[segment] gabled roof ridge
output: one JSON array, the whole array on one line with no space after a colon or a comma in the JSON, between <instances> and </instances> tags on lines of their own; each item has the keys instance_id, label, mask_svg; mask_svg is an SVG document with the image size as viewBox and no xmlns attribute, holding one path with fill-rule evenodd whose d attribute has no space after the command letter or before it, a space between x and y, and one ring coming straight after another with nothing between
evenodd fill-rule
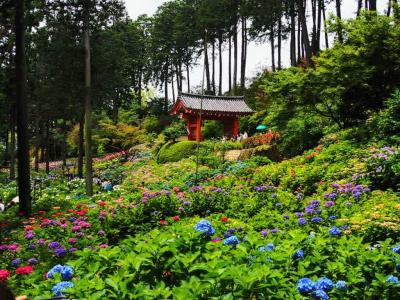
<instances>
[{"instance_id":1,"label":"gabled roof ridge","mask_svg":"<svg viewBox=\"0 0 400 300\"><path fill-rule=\"evenodd\" d=\"M200 98L212 98L224 100L244 100L244 96L226 96L208 95L204 94L204 95L188 93L183 93L183 92L179 94L178 97L181 96L186 96Z\"/></svg>"}]
</instances>

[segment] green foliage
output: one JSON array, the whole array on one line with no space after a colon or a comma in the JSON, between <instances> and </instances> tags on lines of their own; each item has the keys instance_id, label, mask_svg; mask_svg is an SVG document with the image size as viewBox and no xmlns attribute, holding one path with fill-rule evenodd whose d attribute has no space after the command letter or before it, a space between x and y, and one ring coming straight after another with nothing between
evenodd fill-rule
<instances>
[{"instance_id":1,"label":"green foliage","mask_svg":"<svg viewBox=\"0 0 400 300\"><path fill-rule=\"evenodd\" d=\"M289 156L293 156L301 154L305 150L310 149L318 145L319 140L323 137L323 124L320 117L313 115L306 115L300 115L293 118L288 122L284 131L285 132L282 136L278 148L285 155Z\"/></svg>"},{"instance_id":2,"label":"green foliage","mask_svg":"<svg viewBox=\"0 0 400 300\"><path fill-rule=\"evenodd\" d=\"M178 161L184 158L190 157L196 153L196 147L197 143L193 141L183 141L181 142L175 142L177 143L170 142L164 145L160 150L157 155L157 162L160 163L171 162Z\"/></svg>"},{"instance_id":3,"label":"green foliage","mask_svg":"<svg viewBox=\"0 0 400 300\"><path fill-rule=\"evenodd\" d=\"M397 143L400 142L399 138L400 132L400 90L397 90L385 103L385 108L376 116L374 121L375 123L371 130L377 130L377 137L388 140L391 142Z\"/></svg>"},{"instance_id":4,"label":"green foliage","mask_svg":"<svg viewBox=\"0 0 400 300\"><path fill-rule=\"evenodd\" d=\"M202 138L204 139L221 138L223 134L223 127L222 123L218 121L214 121L206 120L203 125L202 128Z\"/></svg>"},{"instance_id":5,"label":"green foliage","mask_svg":"<svg viewBox=\"0 0 400 300\"><path fill-rule=\"evenodd\" d=\"M163 133L167 140L170 141L175 142L175 140L182 136L186 133L185 130L185 124L182 122L174 122L163 131Z\"/></svg>"}]
</instances>

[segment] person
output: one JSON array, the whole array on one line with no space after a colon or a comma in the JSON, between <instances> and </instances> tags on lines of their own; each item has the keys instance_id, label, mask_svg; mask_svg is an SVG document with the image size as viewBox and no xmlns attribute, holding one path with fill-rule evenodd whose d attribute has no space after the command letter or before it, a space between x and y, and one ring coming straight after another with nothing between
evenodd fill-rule
<instances>
[{"instance_id":1,"label":"person","mask_svg":"<svg viewBox=\"0 0 400 300\"><path fill-rule=\"evenodd\" d=\"M242 138L244 140L248 138L248 136L247 132L244 132Z\"/></svg>"},{"instance_id":2,"label":"person","mask_svg":"<svg viewBox=\"0 0 400 300\"><path fill-rule=\"evenodd\" d=\"M113 187L112 183L108 181L105 181L101 184L103 189L108 192L112 191Z\"/></svg>"},{"instance_id":3,"label":"person","mask_svg":"<svg viewBox=\"0 0 400 300\"><path fill-rule=\"evenodd\" d=\"M3 212L4 212L5 208L5 206L3 202L3 200L4 199L0 198L0 213Z\"/></svg>"}]
</instances>

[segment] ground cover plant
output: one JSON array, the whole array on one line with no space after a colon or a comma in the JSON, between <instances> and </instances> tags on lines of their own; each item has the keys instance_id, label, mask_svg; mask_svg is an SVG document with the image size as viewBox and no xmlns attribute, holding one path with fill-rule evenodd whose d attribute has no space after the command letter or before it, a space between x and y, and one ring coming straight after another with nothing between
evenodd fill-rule
<instances>
[{"instance_id":1,"label":"ground cover plant","mask_svg":"<svg viewBox=\"0 0 400 300\"><path fill-rule=\"evenodd\" d=\"M7 217L12 211L2 215L1 278L20 294L26 294L35 299L57 295L65 295L72 298L102 299L140 298L147 299L170 298L178 299L199 298L249 299L264 297L271 299L360 299L394 299L400 295L400 287L397 283L400 262L399 215L400 204L397 193L370 188L376 182L375 173L371 173L370 161L376 159L376 151L390 151L397 154L397 148L367 148L361 151L347 142L339 142L327 146L322 145L302 155L283 162L259 166L250 160L232 164L217 173L208 176L197 186L176 179L173 186L155 184L154 175L139 178L144 185L132 185L136 172L156 172L158 180L169 182L180 177L191 161L175 162L170 166L153 164L145 157L146 164L139 162L125 167L128 173L118 189L110 192L100 192L92 198L79 196L79 181L70 183L54 182L58 192L51 186L47 187L37 203L39 209L33 217L23 222ZM56 205L51 202L57 198L65 200ZM110 167L117 163L119 158L111 160ZM389 168L384 168L381 173L391 172ZM105 165L100 163L99 168L104 170Z\"/></svg>"}]
</instances>

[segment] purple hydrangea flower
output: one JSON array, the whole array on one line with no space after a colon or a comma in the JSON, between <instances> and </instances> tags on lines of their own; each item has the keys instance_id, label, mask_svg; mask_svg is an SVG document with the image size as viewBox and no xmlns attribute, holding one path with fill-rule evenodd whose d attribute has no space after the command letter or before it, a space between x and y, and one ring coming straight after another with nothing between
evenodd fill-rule
<instances>
[{"instance_id":1,"label":"purple hydrangea flower","mask_svg":"<svg viewBox=\"0 0 400 300\"><path fill-rule=\"evenodd\" d=\"M63 257L67 255L66 249L64 247L60 247L53 250L54 255L59 257Z\"/></svg>"},{"instance_id":2,"label":"purple hydrangea flower","mask_svg":"<svg viewBox=\"0 0 400 300\"><path fill-rule=\"evenodd\" d=\"M325 207L331 207L335 205L335 202L333 201L329 201L325 202L324 206L325 204Z\"/></svg>"},{"instance_id":3,"label":"purple hydrangea flower","mask_svg":"<svg viewBox=\"0 0 400 300\"><path fill-rule=\"evenodd\" d=\"M61 246L59 242L55 241L54 242L50 242L48 245L48 248L51 249L55 249L60 247Z\"/></svg>"}]
</instances>

